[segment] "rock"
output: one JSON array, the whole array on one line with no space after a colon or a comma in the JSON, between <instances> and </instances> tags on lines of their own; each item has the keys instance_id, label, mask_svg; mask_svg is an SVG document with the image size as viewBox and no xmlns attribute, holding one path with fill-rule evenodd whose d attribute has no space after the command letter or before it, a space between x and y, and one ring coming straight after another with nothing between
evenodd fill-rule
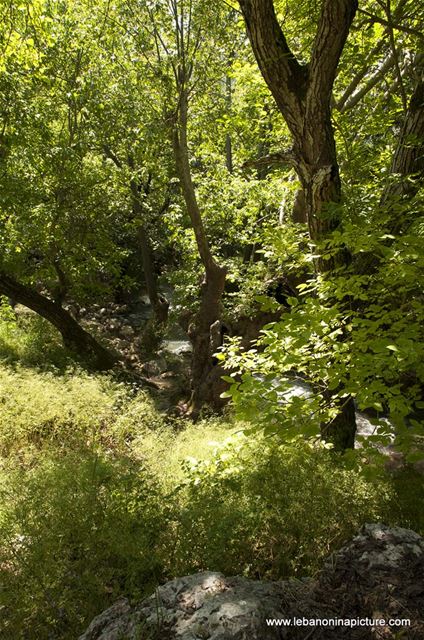
<instances>
[{"instance_id":1,"label":"rock","mask_svg":"<svg viewBox=\"0 0 424 640\"><path fill-rule=\"evenodd\" d=\"M175 377L175 372L171 371L166 371L162 373L161 372L160 378L163 379L171 379Z\"/></svg>"},{"instance_id":2,"label":"rock","mask_svg":"<svg viewBox=\"0 0 424 640\"><path fill-rule=\"evenodd\" d=\"M139 327L145 324L147 320L151 317L151 313L149 309L145 311L139 312L135 312L128 315L128 322L132 325L136 327Z\"/></svg>"},{"instance_id":3,"label":"rock","mask_svg":"<svg viewBox=\"0 0 424 640\"><path fill-rule=\"evenodd\" d=\"M129 339L134 337L135 333L134 329L131 326L125 325L120 328L120 334L125 338Z\"/></svg>"},{"instance_id":4,"label":"rock","mask_svg":"<svg viewBox=\"0 0 424 640\"><path fill-rule=\"evenodd\" d=\"M285 637L275 629L266 627L265 618L281 616L281 603L283 595L282 583L253 581L241 577L225 578L221 573L205 572L176 579L158 588L155 594L145 600L137 607L131 609L126 601L120 601L94 619L87 631L81 636L79 640L117 640L121 638L136 640L141 631L149 638L184 640L269 640Z\"/></svg>"},{"instance_id":5,"label":"rock","mask_svg":"<svg viewBox=\"0 0 424 640\"><path fill-rule=\"evenodd\" d=\"M163 357L159 357L155 359L147 362L143 364L142 369L143 374L149 377L154 377L158 376L167 369L167 362Z\"/></svg>"},{"instance_id":6,"label":"rock","mask_svg":"<svg viewBox=\"0 0 424 640\"><path fill-rule=\"evenodd\" d=\"M70 304L64 306L64 309L68 311L74 318L78 319L80 314L80 312L79 308L75 305Z\"/></svg>"},{"instance_id":7,"label":"rock","mask_svg":"<svg viewBox=\"0 0 424 640\"><path fill-rule=\"evenodd\" d=\"M375 640L379 638L418 640L424 639L424 539L410 530L378 524L368 524L346 545L338 552L332 555L316 578L302 581L290 580L284 582L256 581L240 577L225 578L221 573L206 572L175 579L158 588L154 594L131 608L127 600L121 600L95 618L79 640L135 640L139 638L158 640L302 640L313 636L314 640ZM305 626L279 627L266 626L266 618L294 618L320 619L334 618L354 620L358 618L411 619L411 627L382 626L374 627L329 625L315 628Z\"/></svg>"},{"instance_id":8,"label":"rock","mask_svg":"<svg viewBox=\"0 0 424 640\"><path fill-rule=\"evenodd\" d=\"M172 354L179 356L191 355L192 351L192 346L189 340L163 340L163 350L167 351Z\"/></svg>"},{"instance_id":9,"label":"rock","mask_svg":"<svg viewBox=\"0 0 424 640\"><path fill-rule=\"evenodd\" d=\"M120 330L120 324L114 321L110 321L106 326L107 331L112 332L116 332Z\"/></svg>"},{"instance_id":10,"label":"rock","mask_svg":"<svg viewBox=\"0 0 424 640\"><path fill-rule=\"evenodd\" d=\"M366 524L358 535L338 552L331 556L320 573L310 595L312 599L331 609L330 614L343 612L343 618L378 618L386 620L407 618L411 620L411 628L379 626L380 638L407 638L411 640L419 640L424 638L424 539L413 531L397 527L391 528L381 524ZM347 638L352 639L375 638L375 635L364 635L364 630L350 630L350 634L343 635L338 628L333 635L328 634L329 639Z\"/></svg>"},{"instance_id":11,"label":"rock","mask_svg":"<svg viewBox=\"0 0 424 640\"><path fill-rule=\"evenodd\" d=\"M122 637L122 631L126 625L126 618L131 609L126 599L121 599L111 607L95 618L81 638L85 640L94 640L102 638L107 638L110 640L117 640Z\"/></svg>"}]
</instances>

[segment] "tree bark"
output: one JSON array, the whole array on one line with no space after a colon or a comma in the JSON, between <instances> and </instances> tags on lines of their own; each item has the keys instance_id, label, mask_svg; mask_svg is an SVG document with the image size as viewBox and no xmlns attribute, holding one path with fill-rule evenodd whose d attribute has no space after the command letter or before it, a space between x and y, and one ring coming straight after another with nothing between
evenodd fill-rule
<instances>
[{"instance_id":1,"label":"tree bark","mask_svg":"<svg viewBox=\"0 0 424 640\"><path fill-rule=\"evenodd\" d=\"M381 206L389 207L391 213L389 225L390 233L397 233L405 226L409 226L413 221L402 213L397 213L396 201L404 199L409 200L416 194L421 186L424 175L424 61L420 72L420 76L410 101L398 144L392 162L390 171L392 175L399 175L398 179L389 183L384 190L381 200Z\"/></svg>"},{"instance_id":2,"label":"tree bark","mask_svg":"<svg viewBox=\"0 0 424 640\"><path fill-rule=\"evenodd\" d=\"M104 347L95 340L93 336L86 332L70 314L57 303L42 295L33 289L19 282L4 272L0 270L0 294L8 296L16 302L30 308L57 328L61 334L65 346L82 356L91 359L98 369L109 369L115 364L116 358Z\"/></svg>"},{"instance_id":3,"label":"tree bark","mask_svg":"<svg viewBox=\"0 0 424 640\"><path fill-rule=\"evenodd\" d=\"M293 136L293 151L295 159L295 167L304 190L306 214L311 241L320 241L340 223L336 213L329 215L328 204L340 202L341 188L331 116L330 106L332 89L338 64L357 6L357 0L324 0L309 65L301 65L290 49L276 16L272 0L239 0L254 53L263 76ZM320 260L316 266L318 272L322 273L336 267L334 262ZM341 263L346 262L346 255L339 257Z\"/></svg>"},{"instance_id":4,"label":"tree bark","mask_svg":"<svg viewBox=\"0 0 424 640\"><path fill-rule=\"evenodd\" d=\"M341 185L334 137L331 120L331 94L339 60L357 8L357 0L324 0L311 54L310 64L301 65L291 50L276 17L273 0L239 0L252 48L263 76L288 126L293 138L294 165L302 186L304 202L304 210L310 238L314 242L320 242L340 225L338 205L341 197ZM333 440L336 447L352 446L356 429L353 400L349 397L340 407L339 415L331 424L322 426L322 437ZM331 273L334 269L349 264L350 257L346 251L342 250L328 261L318 257L315 262L315 270L320 274Z\"/></svg>"},{"instance_id":5,"label":"tree bark","mask_svg":"<svg viewBox=\"0 0 424 640\"><path fill-rule=\"evenodd\" d=\"M212 337L212 327L221 318L221 300L225 284L226 270L214 261L207 238L190 171L187 136L188 97L186 89L181 87L179 106L177 117L173 130L173 145L177 174L179 178L183 195L194 233L200 257L205 270L205 276L202 284L200 305L193 324L189 329L189 336L193 345L192 370L192 391L189 412L195 419L205 403L215 404L215 401L219 402L214 391L215 385L210 383L216 378L212 373L214 367L213 356L216 346Z\"/></svg>"}]
</instances>

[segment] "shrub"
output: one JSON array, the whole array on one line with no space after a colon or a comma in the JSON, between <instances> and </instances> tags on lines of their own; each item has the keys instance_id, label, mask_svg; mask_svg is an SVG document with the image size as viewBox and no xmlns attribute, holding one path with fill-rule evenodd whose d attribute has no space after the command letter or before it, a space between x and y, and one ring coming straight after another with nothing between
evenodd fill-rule
<instances>
[{"instance_id":1,"label":"shrub","mask_svg":"<svg viewBox=\"0 0 424 640\"><path fill-rule=\"evenodd\" d=\"M75 362L75 357L64 348L59 332L49 323L44 319L25 308L21 308L18 316L8 307L3 304L0 308L0 358L7 362L18 362L25 365L38 366L43 362L45 368L58 368L62 370Z\"/></svg>"},{"instance_id":2,"label":"shrub","mask_svg":"<svg viewBox=\"0 0 424 640\"><path fill-rule=\"evenodd\" d=\"M127 459L109 459L104 455L82 450L59 458L50 452L30 472L4 470L1 487L2 509L0 513L0 569L1 579L0 604L4 627L2 637L31 640L73 640L94 615L109 605L121 594L137 599L151 590L161 578L161 572L157 548L161 535L161 500L156 486L144 469Z\"/></svg>"},{"instance_id":3,"label":"shrub","mask_svg":"<svg viewBox=\"0 0 424 640\"><path fill-rule=\"evenodd\" d=\"M1 637L31 640L68 640L75 638L91 619L123 593L135 600L152 591L161 580L203 569L277 579L316 571L328 553L340 546L365 521L384 519L390 524L422 526L418 505L422 502L422 479L401 472L391 480L378 473L364 474L356 454L342 458L301 438L282 444L275 438L266 438L257 432L247 437L234 430L246 427L225 417L193 423L163 417L145 391L102 374L90 375L80 370L42 371L12 365L0 367L0 399L3 413L0 428L0 586Z\"/></svg>"},{"instance_id":4,"label":"shrub","mask_svg":"<svg viewBox=\"0 0 424 640\"><path fill-rule=\"evenodd\" d=\"M367 482L358 469L349 469L335 459L331 452L300 440L281 446L273 440L257 437L253 440L238 435L219 448L209 461L188 461L186 465L187 478L177 491L183 507L176 523L175 537L177 541L172 562L176 574L209 568L227 573L276 578L313 572L319 567L324 557L352 534L366 521L380 519L390 506L390 489L384 480Z\"/></svg>"},{"instance_id":5,"label":"shrub","mask_svg":"<svg viewBox=\"0 0 424 640\"><path fill-rule=\"evenodd\" d=\"M27 456L32 449L41 447L53 442L69 447L72 441L77 442L91 440L99 435L100 427L113 420L115 408L121 404L125 396L124 388L118 385L105 376L94 376L75 369L69 370L63 375L59 376L52 372L39 372L21 367L13 368L0 367L0 401L2 409L2 417L0 435L0 452L6 456L18 451Z\"/></svg>"}]
</instances>

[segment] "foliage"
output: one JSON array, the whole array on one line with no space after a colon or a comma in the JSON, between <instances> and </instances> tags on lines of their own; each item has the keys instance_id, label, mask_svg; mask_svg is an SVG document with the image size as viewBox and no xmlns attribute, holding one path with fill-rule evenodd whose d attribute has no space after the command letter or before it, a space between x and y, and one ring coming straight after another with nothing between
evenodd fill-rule
<instances>
[{"instance_id":1,"label":"foliage","mask_svg":"<svg viewBox=\"0 0 424 640\"><path fill-rule=\"evenodd\" d=\"M17 455L22 459L31 458L39 448L50 444L60 448L65 447L73 441L77 443L83 441L94 443L99 438L98 425L111 420L114 413L122 402L124 394L121 388L107 378L94 377L82 371L71 369L59 377L57 372L44 372L37 375L30 369L25 369L18 366L15 370L0 368L0 401L2 405L2 424L0 438L0 448L3 456Z\"/></svg>"},{"instance_id":2,"label":"foliage","mask_svg":"<svg viewBox=\"0 0 424 640\"><path fill-rule=\"evenodd\" d=\"M260 309L280 314L278 321L264 327L258 340L246 350L246 336L229 337L216 359L226 366L234 414L190 424L160 412L136 375L94 375L79 368L46 322L0 298L0 602L4 637L65 640L77 637L92 616L122 594L139 599L163 579L203 568L276 579L317 570L324 557L368 519L382 520L423 530L423 479L412 465L423 457L423 218L419 176L402 176L392 170L413 87L421 80L422 8L412 1L362 2L338 66L332 101L332 122L342 183L342 199L318 213L342 224L322 242L312 242L306 224L290 221L300 186L291 165L264 160L292 146L287 126L257 68L237 2L209 3L204 0L110 1L13 0L0 3L0 270L53 300L87 306L127 294L135 303L145 275L139 240L149 239L154 276L173 288L173 315L187 317L198 309L203 270L174 165L172 143L182 61L189 76L188 151L191 175L213 258L227 269L222 318L231 330L243 319L258 319ZM321 424L330 422L350 396L359 409L373 412L377 429L360 450L339 457L316 440ZM320 2L275 0L274 6L293 52L306 65L319 18ZM406 466L388 476L373 446L393 439L396 451L406 453ZM329 261L342 254L351 256L343 268L317 273L317 260ZM401 185L404 193L390 195L390 188ZM292 393L295 381L306 393Z\"/></svg>"},{"instance_id":3,"label":"foliage","mask_svg":"<svg viewBox=\"0 0 424 640\"><path fill-rule=\"evenodd\" d=\"M142 596L156 584L161 574L156 549L160 539L161 504L153 482L142 468L129 460L115 459L89 451L75 450L59 457L47 453L32 471L13 471L6 465L2 472L1 494L3 506L0 519L1 545L2 601L5 637L52 638L75 638L75 633L80 626L120 594L130 594L135 598Z\"/></svg>"},{"instance_id":4,"label":"foliage","mask_svg":"<svg viewBox=\"0 0 424 640\"><path fill-rule=\"evenodd\" d=\"M3 366L1 372L3 418L1 430L0 509L2 590L0 596L5 637L26 638L75 638L93 616L123 594L137 600L164 579L202 569L275 577L302 575L319 567L322 559L366 521L378 519L421 528L411 506L421 502L422 481L415 480L413 497L410 478L395 477L395 485L383 474L366 478L358 458L345 464L325 449L297 439L285 446L257 435L248 438L239 433L247 424L213 419L194 425L164 419L144 391L101 375L95 376L76 371L62 373Z\"/></svg>"},{"instance_id":5,"label":"foliage","mask_svg":"<svg viewBox=\"0 0 424 640\"><path fill-rule=\"evenodd\" d=\"M285 576L309 574L317 569L331 548L336 547L347 538L365 521L383 517L389 504L390 490L384 481L373 486L365 481L358 469L348 469L336 463L327 450L297 439L287 445L276 445L275 441L257 437L250 440L239 434L218 445L212 457L207 460L188 459L185 464L186 476L178 491L184 501L175 532L176 538L174 562L178 573L191 572L212 567L229 575L242 573L252 577L280 578Z\"/></svg>"},{"instance_id":6,"label":"foliage","mask_svg":"<svg viewBox=\"0 0 424 640\"><path fill-rule=\"evenodd\" d=\"M63 346L60 341L58 332L43 319L30 312L25 312L23 307L16 314L8 304L2 307L3 320L0 324L0 359L12 363L19 363L25 366L33 366L42 365L45 369L62 370L76 365L71 355Z\"/></svg>"},{"instance_id":7,"label":"foliage","mask_svg":"<svg viewBox=\"0 0 424 640\"><path fill-rule=\"evenodd\" d=\"M289 298L290 310L284 312L280 321L264 328L255 348L243 352L239 350L237 340L233 340L220 356L232 372L228 380L233 384L230 394L241 417L251 420L259 415L256 425L267 433L278 433L283 437L290 437L295 433L318 433L320 422L326 422L336 416L336 401L353 395L360 410L372 409L389 419L396 432L396 446L408 453L415 436L422 437L422 422L416 417L421 415L421 393L424 383L423 358L423 309L419 299L422 294L419 275L422 269L423 239L420 234L395 239L380 231L380 235L366 236L369 229L365 228L362 235L348 225L345 234L337 233L323 247L314 249L330 256L342 246L350 246L354 261L353 267L325 277L313 277L298 286L299 296ZM367 251L381 256L379 267L372 276L356 274L355 260ZM310 393L300 397L290 392L295 376L310 384ZM386 443L390 430L386 424L376 422L381 443ZM333 391L332 400L328 399L327 390Z\"/></svg>"}]
</instances>

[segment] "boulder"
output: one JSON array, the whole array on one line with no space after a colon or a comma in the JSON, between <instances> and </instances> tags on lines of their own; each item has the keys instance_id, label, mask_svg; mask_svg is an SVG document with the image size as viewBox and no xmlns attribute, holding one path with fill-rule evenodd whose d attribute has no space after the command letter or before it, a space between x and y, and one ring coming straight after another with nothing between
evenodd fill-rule
<instances>
[{"instance_id":1,"label":"boulder","mask_svg":"<svg viewBox=\"0 0 424 640\"><path fill-rule=\"evenodd\" d=\"M156 592L135 608L131 608L126 600L121 600L96 618L79 640L135 640L141 637L182 640L274 640L282 637L275 628L266 628L265 617L280 617L283 592L282 583L275 582L253 581L241 577L225 578L221 573L205 572L175 579L158 588Z\"/></svg>"},{"instance_id":2,"label":"boulder","mask_svg":"<svg viewBox=\"0 0 424 640\"><path fill-rule=\"evenodd\" d=\"M324 606L329 617L343 613L344 618L367 618L391 620L411 619L411 628L382 626L375 635L365 629L346 630L344 635L338 631L338 635L328 635L328 638L348 638L353 640L365 638L406 638L410 640L422 640L424 636L424 539L413 531L398 527L390 527L380 524L367 524L361 530L348 544L331 556L322 569L311 591L310 597Z\"/></svg>"},{"instance_id":3,"label":"boulder","mask_svg":"<svg viewBox=\"0 0 424 640\"><path fill-rule=\"evenodd\" d=\"M239 576L228 578L219 573L206 572L175 579L159 587L153 595L133 607L124 598L95 618L79 640L134 640L142 638L153 640L302 640L312 637L316 640L370 640L403 638L407 640L422 640L424 636L424 539L410 530L378 524L368 524L347 544L339 551L332 555L316 578L275 582L250 580ZM410 626L340 626L331 620L342 619L358 620L366 618L393 620L410 619ZM330 620L329 624L313 626L302 625L280 626L267 625L267 619L287 619Z\"/></svg>"}]
</instances>

